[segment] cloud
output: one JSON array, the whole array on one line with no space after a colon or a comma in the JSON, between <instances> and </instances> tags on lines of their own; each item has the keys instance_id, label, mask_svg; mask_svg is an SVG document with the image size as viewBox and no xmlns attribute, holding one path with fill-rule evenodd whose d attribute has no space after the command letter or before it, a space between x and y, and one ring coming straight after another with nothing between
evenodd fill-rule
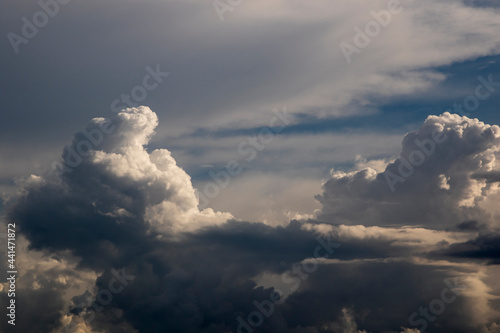
<instances>
[{"instance_id":1,"label":"cloud","mask_svg":"<svg viewBox=\"0 0 500 333\"><path fill-rule=\"evenodd\" d=\"M204 226L223 222L232 216L227 213L215 213L210 208L199 212L197 195L191 184L189 176L178 166L167 149L158 149L149 153L145 148L158 122L156 114L146 107L124 109L110 120L108 128L111 133L103 133L100 129L105 122L104 118L96 118L91 121L85 130L76 134L71 145L66 147L63 154L63 161L67 167L63 167L61 176L62 182L41 182L27 185L28 196L21 199L18 210L13 213L18 218L27 220L26 232L36 229L36 225L45 223L39 219L31 219L25 215L35 211L45 211L47 216L54 214L60 216L48 232L56 240L62 234L74 234L69 230L79 230L84 219L89 218L95 226L96 241L107 240L114 236L107 234L106 226L115 226L116 240L123 236L122 232L133 238L135 232L157 232L167 234L183 231L191 231ZM36 237L46 237L37 231L32 234L33 247L38 245ZM89 147L93 135L96 144L92 149L81 147ZM62 218L67 214L74 216L74 220ZM71 213L81 211L82 216L77 216ZM56 206L47 203L55 201L60 204ZM68 242L76 241L70 236Z\"/></svg>"},{"instance_id":2,"label":"cloud","mask_svg":"<svg viewBox=\"0 0 500 333\"><path fill-rule=\"evenodd\" d=\"M493 208L498 206L497 127L453 115L430 117L421 129L406 136L399 159L388 159L394 150L394 136L346 131L351 122L336 125L334 119L374 114L388 104L408 95L428 103L420 94L435 98L440 84L458 73L447 65L500 53L499 6L492 1L421 0L417 2L401 1L405 9L347 65L338 43L353 42L355 25L361 28L374 17L370 12L387 8L387 0L366 2L353 0L296 2L280 0L243 1L221 24L211 2L181 1L118 2L84 1L65 7L51 24L22 50L21 56L6 55L10 65L2 72L9 84L0 123L2 164L1 189L17 188L4 198L8 221L18 223L18 253L20 272L18 283L18 331L62 333L64 324L75 323L81 332L237 332L237 319L256 311L254 303L266 301L272 291L280 288L287 292L284 300L256 331L306 333L419 332L408 320L410 315L441 295L445 279L458 278L463 292L428 328L428 332L499 332L498 274L498 255L498 235ZM297 115L294 132L277 139L250 168L257 172L249 173L213 205L224 211L198 210L198 200L189 175L181 167L205 164L217 166L231 158L244 129L267 125L272 107L284 104ZM43 174L26 159L40 162L84 121L107 109L113 99L140 83L145 66L157 63L160 58L162 68L172 73L172 82L149 94L147 102L169 119L159 125L157 116L144 106L125 110L112 117L112 132L98 134L106 119L96 118L66 147L62 160L67 164L60 175ZM447 136L421 164L408 176L400 175L399 167L419 148L414 139L432 140L434 129ZM312 185L330 165L351 163L357 153L369 158L354 160L354 172L335 172L318 197L322 209L313 216L314 204L303 200L320 184ZM135 278L96 313L92 304L113 278L114 271L123 269ZM9 30L19 32L22 17L40 9L37 3L15 2L1 20ZM331 260L313 259L319 236L342 244ZM305 264L319 267L305 279L283 280L286 273L300 270ZM268 221L282 217L285 207L293 217L304 219L273 226ZM161 134L154 147L175 144L185 151L151 148L155 130ZM188 134L199 128L215 133L214 138ZM15 184L10 178L30 172L38 174ZM102 142L79 154L91 138ZM330 127L343 127L331 135L316 133ZM253 223L235 220L232 215L263 222ZM6 302L6 284L1 284L0 298ZM235 135L217 139L229 127ZM307 119L322 123L323 127L300 122ZM0 331L10 330L5 321L0 322ZM444 97L461 95L463 91L455 90ZM85 323L85 319L94 310L95 319ZM271 213L262 214L269 203ZM83 13L93 13L91 21Z\"/></svg>"},{"instance_id":3,"label":"cloud","mask_svg":"<svg viewBox=\"0 0 500 333\"><path fill-rule=\"evenodd\" d=\"M491 223L491 217L478 204L499 187L490 180L497 173L496 156L500 148L500 128L496 125L488 125L476 119L471 119L446 112L439 116L429 116L419 129L406 135L403 139L401 153L397 159L387 165L384 171L378 172L370 167L348 173L334 170L331 178L323 184L323 193L315 197L323 205L317 216L320 220L335 223L374 225L423 225L433 228L451 227L467 220L477 220L483 223Z\"/></svg>"},{"instance_id":4,"label":"cloud","mask_svg":"<svg viewBox=\"0 0 500 333\"><path fill-rule=\"evenodd\" d=\"M390 25L348 66L338 46L341 41L353 42L355 25L362 27L373 18L369 12L385 9L388 1L373 1L368 8L364 1L322 1L299 5L279 0L247 2L237 8L224 23L219 21L212 2L182 1L151 1L147 7L136 1L113 1L106 3L91 0L73 6L63 6L57 19L22 50L19 58L12 52L6 53L13 65L4 70L4 77L14 83L5 101L0 133L5 143L0 149L7 171L2 168L2 175L10 177L40 172L29 167L36 162L44 164L46 155L53 159L61 144L79 128L78 124L100 114L111 114L110 103L142 82L145 67L160 62L162 69L171 73L169 80L157 90L148 93L146 102L169 121L161 122L155 144L163 147L165 133L182 141L194 129L201 128L209 131L229 128L234 130L268 124L271 110L282 104L298 115L337 118L374 114L402 95L426 101L421 94L443 97L460 96L464 91L455 87L457 70L442 67L466 60L498 54L498 8L475 7L469 2L445 1L405 2L403 13L393 17ZM190 166L201 164L217 164L223 161L219 148L207 147L201 155L199 142L192 142L188 148L199 154L191 160L179 159L175 147L168 143L176 159L195 178ZM38 3L12 5L12 15L4 17L5 27L20 34L21 18L40 10ZM351 138L341 150L357 149L355 154L362 154L367 145ZM439 85L448 77L453 93L444 93ZM319 138L311 134L300 146L314 146ZM48 61L32 71L26 63L36 64L40 56ZM85 19L81 12L96 12L93 24ZM53 52L70 61L70 65L62 67ZM14 187L10 180L4 179L4 188ZM475 80L475 69L465 80ZM121 5L121 15L116 15L116 5ZM233 142L227 151L232 151L239 142ZM375 154L386 154L387 145ZM330 166L317 168L323 173ZM318 134L311 125L309 133ZM186 27L185 21L197 22ZM314 157L330 156L325 152ZM199 78L212 78L210 83ZM86 75L81 77L82 64ZM131 44L142 46L130 49ZM282 164L274 163L275 169Z\"/></svg>"},{"instance_id":5,"label":"cloud","mask_svg":"<svg viewBox=\"0 0 500 333\"><path fill-rule=\"evenodd\" d=\"M462 258L474 259L485 262L489 264L500 264L500 234L489 230L483 230L477 237L460 243L456 243L451 245L445 249L437 250L435 254L441 256L455 257Z\"/></svg>"},{"instance_id":6,"label":"cloud","mask_svg":"<svg viewBox=\"0 0 500 333\"><path fill-rule=\"evenodd\" d=\"M198 209L196 195L189 178L165 149L149 151L147 145L157 123L156 115L147 107L122 110L107 124L115 128L102 137L102 142L80 156L80 164L62 170L59 179L53 175L33 176L26 179L16 201L10 204L7 219L19 225L19 236L24 242L20 250L26 259L20 278L19 301L31 300L19 313L36 321L22 323L28 332L34 327L45 332L62 333L64 325L72 323L85 332L238 332L239 316L245 320L279 288L283 293L282 304L275 304L273 312L255 331L308 333L339 332L416 332L417 325L408 321L411 314L441 295L447 278L459 282L454 288L465 291L438 316L432 328L432 332L487 332L500 318L493 302L497 289L489 289L484 280L490 272L479 262L465 262L462 258L438 251L450 251L476 237L480 225L472 223L453 229L441 230L419 227L391 227L322 223L318 220L292 221L283 227L235 220L231 214ZM468 147L464 140L475 145L465 154L447 154L444 165L452 192L455 178L465 173L471 177L486 162L493 166L492 151L497 129L474 120L446 115L428 119L421 130L407 136L403 143L403 151L408 152L413 136L424 140L436 127L448 136L449 147ZM63 161L69 162L68 152L78 150L91 132L98 139L97 131L106 120L98 118L91 121L84 131L77 133L63 155ZM130 277L105 305L98 303L118 271ZM376 180L376 170L364 169L350 175L352 182L366 182L366 174ZM333 243L340 244L330 258L316 258L317 249L326 252ZM358 168L370 165L381 167L382 161L371 163L358 159ZM456 159L470 167L453 169ZM359 195L358 204L367 200L360 193L352 191L351 196ZM400 185L420 187L409 179ZM386 171L397 166L397 160L386 166ZM350 189L355 190L363 187L353 183Z\"/></svg>"},{"instance_id":7,"label":"cloud","mask_svg":"<svg viewBox=\"0 0 500 333\"><path fill-rule=\"evenodd\" d=\"M494 183L495 182L500 182L500 171L492 171L488 172L484 172L480 173L479 172L473 175L474 178L477 179L483 179L487 181L488 182Z\"/></svg>"}]
</instances>

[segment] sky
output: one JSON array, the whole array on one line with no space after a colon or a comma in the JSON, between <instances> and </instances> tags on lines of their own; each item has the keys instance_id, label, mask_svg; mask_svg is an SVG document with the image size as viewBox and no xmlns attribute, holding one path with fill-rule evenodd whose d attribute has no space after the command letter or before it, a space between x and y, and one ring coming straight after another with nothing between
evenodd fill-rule
<instances>
[{"instance_id":1,"label":"sky","mask_svg":"<svg viewBox=\"0 0 500 333\"><path fill-rule=\"evenodd\" d=\"M97 1L39 0L0 3L0 55L0 207L1 299L3 311L15 299L15 318L3 315L0 332L95 333L191 332L396 333L453 332L500 333L500 206L500 166L496 159L500 157L500 3L493 0L339 0L335 1L257 0L121 0ZM10 244L15 243L15 280L9 273Z\"/></svg>"}]
</instances>

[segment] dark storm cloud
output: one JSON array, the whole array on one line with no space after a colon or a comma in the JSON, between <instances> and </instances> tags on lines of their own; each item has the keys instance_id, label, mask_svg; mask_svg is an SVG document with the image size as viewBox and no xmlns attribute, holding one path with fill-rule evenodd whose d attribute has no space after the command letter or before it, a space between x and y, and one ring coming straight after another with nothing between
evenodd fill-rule
<instances>
[{"instance_id":1,"label":"dark storm cloud","mask_svg":"<svg viewBox=\"0 0 500 333\"><path fill-rule=\"evenodd\" d=\"M399 331L402 327L421 328L421 324L413 325L409 321L409 315L426 305L433 299L439 296L442 289L446 286L444 279L448 277L448 273L437 270L433 266L419 265L403 261L391 261L367 262L357 261L321 266L317 273L312 275L305 283L302 289L288 298L285 305L287 318L292 318L291 323L306 326L317 327L325 324L327 318L332 318L331 314L340 315L343 307L347 306L355 312L358 329L370 332L380 332ZM469 332L476 328L466 319L458 319L454 317L458 314L467 311L465 298L456 300L431 326L428 332ZM309 311L304 311L304 304L309 304Z\"/></svg>"},{"instance_id":2,"label":"dark storm cloud","mask_svg":"<svg viewBox=\"0 0 500 333\"><path fill-rule=\"evenodd\" d=\"M491 171L489 172L482 172L474 174L472 177L476 179L483 179L490 183L500 182L500 171Z\"/></svg>"},{"instance_id":3,"label":"dark storm cloud","mask_svg":"<svg viewBox=\"0 0 500 333\"><path fill-rule=\"evenodd\" d=\"M491 264L500 265L500 234L494 231L484 230L475 238L464 242L452 244L448 248L441 250L435 252L435 255L470 259L474 259Z\"/></svg>"},{"instance_id":4,"label":"dark storm cloud","mask_svg":"<svg viewBox=\"0 0 500 333\"><path fill-rule=\"evenodd\" d=\"M474 220L470 220L472 221L466 221L461 223L456 226L456 229L462 231L478 231L487 227L484 225L479 224L479 222Z\"/></svg>"},{"instance_id":5,"label":"dark storm cloud","mask_svg":"<svg viewBox=\"0 0 500 333\"><path fill-rule=\"evenodd\" d=\"M256 327L255 332L361 332L366 329L375 332L399 332L417 327L408 321L410 314L440 295L445 278L457 277L473 296L485 299L488 295L472 282L478 283L477 267L444 261L436 262L426 259L427 253L447 245L466 241L468 233L417 228L390 228L323 224L316 221L293 221L283 228L233 220L230 214L197 209L197 197L188 177L165 150L148 151L144 149L157 124L157 117L148 107L125 109L110 120L114 128L99 145L81 155L80 163L62 171L60 178L32 176L25 181L22 194L9 211L9 220L18 224L29 245L27 264L34 266L24 274L19 300L30 299L30 305L23 308L22 313L38 321L22 323L29 331L34 326L43 331L61 332L63 326L71 323L90 332L105 330L112 332L237 332L245 332L237 318L248 319L257 309L255 303L266 304L275 290L281 290L285 297L273 309L273 314ZM463 297L449 305L429 331L444 332L450 328L457 332L484 331L489 319L479 311L470 311L471 297ZM68 151L78 151L89 132L97 135L95 131L105 120L98 118L91 121L84 131L76 134L72 143L65 148L63 161L67 162ZM103 305L102 296L110 287L110 281L117 278L117 271L127 276L122 289ZM317 247L333 253L328 259L313 259ZM487 303L479 303L478 309L489 309Z\"/></svg>"}]
</instances>

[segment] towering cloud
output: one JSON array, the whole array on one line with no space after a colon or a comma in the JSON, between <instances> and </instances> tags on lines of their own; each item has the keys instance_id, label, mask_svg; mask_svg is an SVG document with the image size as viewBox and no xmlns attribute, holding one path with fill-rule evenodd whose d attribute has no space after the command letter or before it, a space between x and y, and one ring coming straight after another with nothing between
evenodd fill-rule
<instances>
[{"instance_id":1,"label":"towering cloud","mask_svg":"<svg viewBox=\"0 0 500 333\"><path fill-rule=\"evenodd\" d=\"M167 235L183 231L192 231L204 226L218 224L232 217L229 213L214 213L210 208L199 212L197 197L189 176L178 166L168 150L160 149L148 152L146 146L158 123L157 115L146 107L124 109L110 120L99 118L93 119L84 131L76 134L71 145L65 147L63 155L63 164L60 177L62 181L58 183L41 181L29 185L29 195L22 200L29 206L17 211L18 216L40 209L51 209L52 205L46 205L47 201L60 201L57 210L61 217L69 215L69 211L82 211L82 218L88 213L96 227L93 231L95 238L108 239L113 236L107 234L104 225L126 232L127 228ZM82 236L70 231L82 228L82 220L61 219L55 222L49 231L57 240L63 230L69 238ZM27 233L36 228L36 224L45 223L39 219L23 217L32 224L25 227ZM44 237L38 231L33 233L33 237Z\"/></svg>"},{"instance_id":2,"label":"towering cloud","mask_svg":"<svg viewBox=\"0 0 500 333\"><path fill-rule=\"evenodd\" d=\"M483 223L492 223L489 213L480 207L480 202L498 189L498 166L495 159L500 149L500 128L495 125L488 125L475 119L471 119L454 114L446 113L439 116L429 116L420 129L405 136L400 155L380 173L370 167L348 173L338 171L323 185L324 192L316 198L323 204L318 216L321 221L353 224L376 225L423 225L433 228L444 228L453 226L468 220L479 220Z\"/></svg>"}]
</instances>

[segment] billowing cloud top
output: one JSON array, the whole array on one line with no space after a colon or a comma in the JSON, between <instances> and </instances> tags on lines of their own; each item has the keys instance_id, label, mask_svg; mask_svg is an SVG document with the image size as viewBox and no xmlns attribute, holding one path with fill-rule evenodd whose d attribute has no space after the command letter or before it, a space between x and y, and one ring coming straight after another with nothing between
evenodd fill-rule
<instances>
[{"instance_id":1,"label":"billowing cloud top","mask_svg":"<svg viewBox=\"0 0 500 333\"><path fill-rule=\"evenodd\" d=\"M429 116L420 129L405 136L400 155L380 173L370 167L348 173L338 171L332 173L332 178L325 183L323 193L317 197L323 206L317 217L324 222L372 225L410 224L439 228L451 227L467 220L480 220L484 223L491 222L489 214L478 205L491 193L498 189L498 185L495 181L497 174L496 155L500 149L500 128L496 125L491 126L477 120L446 112L439 116Z\"/></svg>"},{"instance_id":2,"label":"billowing cloud top","mask_svg":"<svg viewBox=\"0 0 500 333\"><path fill-rule=\"evenodd\" d=\"M75 135L72 144L66 147L63 154L62 183L55 187L66 187L77 188L89 198L94 198L91 203L95 208L95 213L100 216L120 216L146 222L153 230L165 234L196 230L201 227L220 223L232 217L229 213L215 213L210 209L198 210L198 199L188 174L178 166L167 149L158 149L149 153L145 148L158 123L157 115L147 107L123 109L111 119L97 118L92 120L84 131Z\"/></svg>"}]
</instances>

